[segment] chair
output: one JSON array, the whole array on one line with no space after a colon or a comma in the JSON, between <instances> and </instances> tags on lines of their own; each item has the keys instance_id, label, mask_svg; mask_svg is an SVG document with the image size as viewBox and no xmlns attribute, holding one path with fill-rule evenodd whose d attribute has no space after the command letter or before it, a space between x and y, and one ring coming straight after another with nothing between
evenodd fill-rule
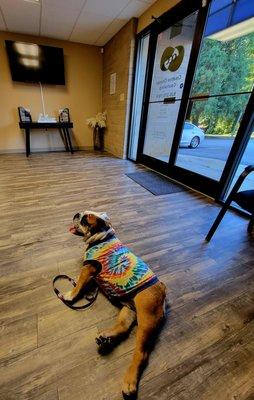
<instances>
[{"instance_id":1,"label":"chair","mask_svg":"<svg viewBox=\"0 0 254 400\"><path fill-rule=\"evenodd\" d=\"M254 171L254 165L249 165L245 169L239 177L234 186L223 206L213 224L208 233L206 237L206 241L210 241L216 230L221 221L229 207L232 201L236 202L239 206L250 213L251 215L250 221L248 225L248 233L251 234L253 230L254 226L254 190L238 191L246 177L252 172Z\"/></svg>"}]
</instances>

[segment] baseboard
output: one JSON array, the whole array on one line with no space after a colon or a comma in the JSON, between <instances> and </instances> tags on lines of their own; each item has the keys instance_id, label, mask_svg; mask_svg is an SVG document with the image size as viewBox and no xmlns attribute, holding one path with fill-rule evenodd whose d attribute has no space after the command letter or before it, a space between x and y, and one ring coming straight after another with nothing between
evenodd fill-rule
<instances>
[{"instance_id":1,"label":"baseboard","mask_svg":"<svg viewBox=\"0 0 254 400\"><path fill-rule=\"evenodd\" d=\"M110 154L117 158L122 159L126 159L126 158L125 156L121 154L122 155L114 153L113 154L112 150L108 149L110 148L105 147L105 151Z\"/></svg>"},{"instance_id":2,"label":"baseboard","mask_svg":"<svg viewBox=\"0 0 254 400\"><path fill-rule=\"evenodd\" d=\"M52 147L48 148L34 148L31 150L31 154L36 153L40 153L59 152L64 152L66 148L60 147ZM24 154L26 153L25 149L0 149L0 155L7 154ZM76 151L94 151L94 150L93 146L75 146L72 148ZM106 148L105 147L105 151L113 156L118 158L121 159L126 159L126 156L118 154L114 154L110 149Z\"/></svg>"},{"instance_id":3,"label":"baseboard","mask_svg":"<svg viewBox=\"0 0 254 400\"><path fill-rule=\"evenodd\" d=\"M54 152L61 152L65 151L65 148L61 147L52 147L50 148L33 148L31 151L31 153ZM24 154L26 153L25 149L0 149L0 154ZM76 151L91 151L93 150L93 146L76 146L72 148Z\"/></svg>"}]
</instances>

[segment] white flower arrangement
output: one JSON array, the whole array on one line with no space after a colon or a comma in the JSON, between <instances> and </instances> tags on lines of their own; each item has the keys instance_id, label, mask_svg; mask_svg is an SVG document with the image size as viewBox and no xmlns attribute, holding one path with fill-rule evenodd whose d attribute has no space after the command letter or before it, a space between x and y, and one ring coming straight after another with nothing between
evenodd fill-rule
<instances>
[{"instance_id":1,"label":"white flower arrangement","mask_svg":"<svg viewBox=\"0 0 254 400\"><path fill-rule=\"evenodd\" d=\"M88 125L89 126L93 128L98 128L96 127L102 128L106 128L106 117L107 119L106 111L98 113L97 113L95 117L88 118L86 121Z\"/></svg>"}]
</instances>

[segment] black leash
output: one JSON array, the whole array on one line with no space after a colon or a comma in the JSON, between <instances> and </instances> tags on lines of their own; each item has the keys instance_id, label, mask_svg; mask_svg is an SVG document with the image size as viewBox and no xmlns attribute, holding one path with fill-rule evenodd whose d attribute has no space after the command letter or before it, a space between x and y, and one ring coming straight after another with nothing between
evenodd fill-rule
<instances>
[{"instance_id":1,"label":"black leash","mask_svg":"<svg viewBox=\"0 0 254 400\"><path fill-rule=\"evenodd\" d=\"M63 294L59 293L61 292L55 287L56 280L57 281L61 279L66 279L71 282L71 283L75 288L76 284L75 280L68 276L63 274L61 275L57 275L53 280L53 289L58 298L68 307L74 310L78 310L87 308L91 306L95 301L98 295L99 288L97 286L93 293L85 295L84 298L89 302L81 306L75 306L71 304L71 302L65 300Z\"/></svg>"}]
</instances>

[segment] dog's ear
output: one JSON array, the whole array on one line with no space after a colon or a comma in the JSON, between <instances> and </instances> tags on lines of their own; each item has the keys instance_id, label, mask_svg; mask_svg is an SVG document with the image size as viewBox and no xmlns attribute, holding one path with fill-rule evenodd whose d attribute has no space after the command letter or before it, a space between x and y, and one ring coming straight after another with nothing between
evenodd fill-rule
<instances>
[{"instance_id":1,"label":"dog's ear","mask_svg":"<svg viewBox=\"0 0 254 400\"><path fill-rule=\"evenodd\" d=\"M87 216L87 220L88 224L93 226L96 225L98 220L96 216L92 214L88 214Z\"/></svg>"}]
</instances>

